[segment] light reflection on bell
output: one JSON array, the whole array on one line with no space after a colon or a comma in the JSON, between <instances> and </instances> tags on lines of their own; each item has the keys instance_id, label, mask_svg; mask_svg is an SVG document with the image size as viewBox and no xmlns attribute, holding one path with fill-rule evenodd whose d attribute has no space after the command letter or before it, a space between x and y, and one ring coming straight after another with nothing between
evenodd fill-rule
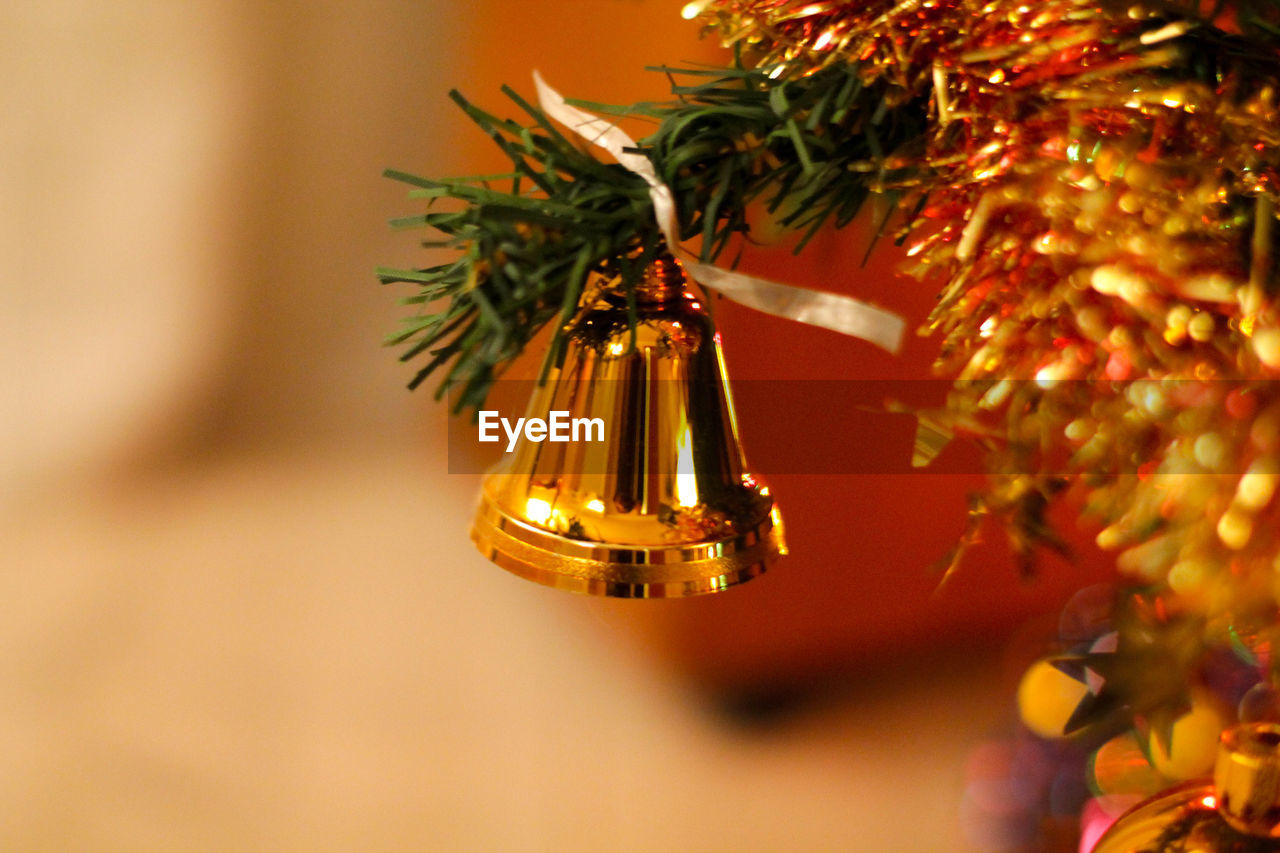
<instances>
[{"instance_id":1,"label":"light reflection on bell","mask_svg":"<svg viewBox=\"0 0 1280 853\"><path fill-rule=\"evenodd\" d=\"M636 291L637 324L633 348L627 300L617 281L596 280L584 296L578 314L566 329L563 359L531 399L526 417L547 418L550 412L569 412L569 419L601 419L604 441L534 442L522 436L504 462L486 476L472 536L480 550L497 564L528 579L567 590L620 597L677 597L721 590L761 574L770 560L785 552L780 519L767 486L748 472L738 439L717 333L699 301L687 291L679 263L668 257L652 263Z\"/></svg>"}]
</instances>

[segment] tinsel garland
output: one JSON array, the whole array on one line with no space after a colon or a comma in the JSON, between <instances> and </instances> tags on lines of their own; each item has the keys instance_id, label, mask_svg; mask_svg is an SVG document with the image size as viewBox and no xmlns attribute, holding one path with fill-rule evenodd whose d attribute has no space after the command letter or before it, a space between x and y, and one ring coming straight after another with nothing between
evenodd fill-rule
<instances>
[{"instance_id":1,"label":"tinsel garland","mask_svg":"<svg viewBox=\"0 0 1280 853\"><path fill-rule=\"evenodd\" d=\"M855 62L869 83L885 84L890 105L928 97L929 127L920 148L890 155L926 166L904 184L884 186L928 199L909 227L913 273L937 283L941 297L926 330L942 335L938 371L957 380L941 418L953 432L977 437L990 451L992 487L980 510L1008 516L1024 545L1052 537L1043 524L1043 505L1070 486L1102 525L1098 545L1119 551L1118 566L1131 583L1150 586L1130 615L1129 653L1156 622L1189 621L1201 630L1165 657L1178 663L1166 677L1187 684L1199 649L1242 643L1257 650L1280 638L1280 508L1273 499L1280 476L1280 324L1276 295L1276 202L1280 184L1279 67L1268 3L1212 21L1173 5L1110 6L1081 0L875 3L727 0L702 5L720 33L779 75L806 74L834 63ZM1137 705L1171 699L1161 690Z\"/></svg>"}]
</instances>

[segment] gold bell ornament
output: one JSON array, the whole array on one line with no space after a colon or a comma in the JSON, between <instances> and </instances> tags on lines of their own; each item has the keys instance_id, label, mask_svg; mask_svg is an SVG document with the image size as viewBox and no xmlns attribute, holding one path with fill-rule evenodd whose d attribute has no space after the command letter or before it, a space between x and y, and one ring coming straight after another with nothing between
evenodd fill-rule
<instances>
[{"instance_id":1,"label":"gold bell ornament","mask_svg":"<svg viewBox=\"0 0 1280 853\"><path fill-rule=\"evenodd\" d=\"M1125 812L1099 839L1092 853L1173 853L1177 851L1204 853L1257 853L1280 850L1280 724L1257 722L1234 726L1222 733L1212 781L1190 782L1165 791Z\"/></svg>"},{"instance_id":2,"label":"gold bell ornament","mask_svg":"<svg viewBox=\"0 0 1280 853\"><path fill-rule=\"evenodd\" d=\"M620 277L592 276L574 319L562 330L563 350L530 400L525 423L559 424L568 440L552 441L527 427L499 466L487 474L471 535L478 548L498 565L530 580L570 591L629 598L676 597L718 591L761 574L772 559L785 552L780 519L768 487L748 470L739 441L717 332L700 300L690 292L680 262L666 255L647 266L630 305Z\"/></svg>"}]
</instances>

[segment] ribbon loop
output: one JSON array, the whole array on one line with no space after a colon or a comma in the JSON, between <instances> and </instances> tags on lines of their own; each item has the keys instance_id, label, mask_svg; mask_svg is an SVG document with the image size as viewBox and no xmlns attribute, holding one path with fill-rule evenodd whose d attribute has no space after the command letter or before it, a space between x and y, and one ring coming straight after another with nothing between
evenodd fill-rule
<instances>
[{"instance_id":1,"label":"ribbon loop","mask_svg":"<svg viewBox=\"0 0 1280 853\"><path fill-rule=\"evenodd\" d=\"M892 353L900 351L905 326L904 318L892 312L849 297L780 283L723 269L701 262L679 242L674 193L658 177L650 159L633 151L637 144L621 128L570 104L535 71L533 76L541 110L588 142L606 150L623 166L643 179L649 186L656 221L670 249L696 281L734 301L765 313L828 329L870 342Z\"/></svg>"}]
</instances>

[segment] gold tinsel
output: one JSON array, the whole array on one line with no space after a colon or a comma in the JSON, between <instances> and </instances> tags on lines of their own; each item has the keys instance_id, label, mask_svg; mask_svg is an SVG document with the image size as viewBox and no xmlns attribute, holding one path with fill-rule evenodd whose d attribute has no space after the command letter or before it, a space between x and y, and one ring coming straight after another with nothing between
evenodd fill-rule
<instances>
[{"instance_id":1,"label":"gold tinsel","mask_svg":"<svg viewBox=\"0 0 1280 853\"><path fill-rule=\"evenodd\" d=\"M947 407L956 431L987 435L994 425L1002 438L990 443L993 484L984 506L1019 522L1025 542L1045 537L1038 508L1069 483L1103 527L1097 543L1119 552L1118 568L1137 584L1152 584L1168 607L1202 617L1210 632L1274 631L1280 560L1276 491L1280 473L1280 333L1273 259L1280 134L1275 53L1233 33L1229 21L1204 22L1168 5L1120 5L1072 0L851 2L780 0L722 0L698 5L723 36L778 74L801 75L835 62L857 62L870 82L889 83L888 108L916 103L931 116L931 132L920 151L886 152L895 165L919 164L909 189L925 200L909 236L915 273L939 282L942 295L926 329L942 336L938 370L957 379Z\"/></svg>"}]
</instances>

